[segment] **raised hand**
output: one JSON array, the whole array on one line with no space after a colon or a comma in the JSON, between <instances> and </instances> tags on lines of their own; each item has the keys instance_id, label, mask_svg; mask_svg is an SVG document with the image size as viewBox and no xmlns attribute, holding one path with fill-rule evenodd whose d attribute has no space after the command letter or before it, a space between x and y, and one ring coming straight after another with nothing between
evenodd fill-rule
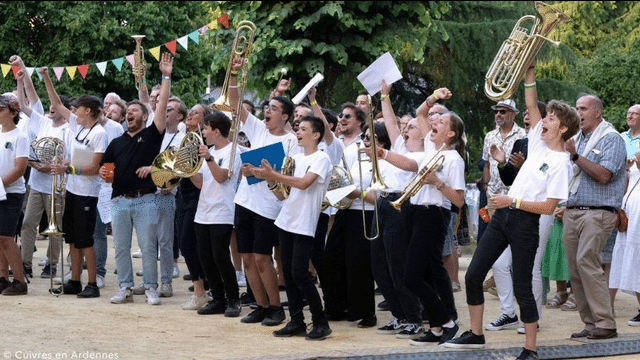
<instances>
[{"instance_id":1,"label":"raised hand","mask_svg":"<svg viewBox=\"0 0 640 360\"><path fill-rule=\"evenodd\" d=\"M438 99L447 99L451 97L452 96L452 92L447 88L439 88L434 92L436 95Z\"/></svg>"},{"instance_id":2,"label":"raised hand","mask_svg":"<svg viewBox=\"0 0 640 360\"><path fill-rule=\"evenodd\" d=\"M173 56L169 53L166 52L162 54L162 58L159 65L159 68L162 73L163 76L170 76L172 72L173 64Z\"/></svg>"},{"instance_id":3,"label":"raised hand","mask_svg":"<svg viewBox=\"0 0 640 360\"><path fill-rule=\"evenodd\" d=\"M505 163L505 152L503 148L499 147L495 144L490 145L490 153L493 158L500 163L503 164Z\"/></svg>"}]
</instances>

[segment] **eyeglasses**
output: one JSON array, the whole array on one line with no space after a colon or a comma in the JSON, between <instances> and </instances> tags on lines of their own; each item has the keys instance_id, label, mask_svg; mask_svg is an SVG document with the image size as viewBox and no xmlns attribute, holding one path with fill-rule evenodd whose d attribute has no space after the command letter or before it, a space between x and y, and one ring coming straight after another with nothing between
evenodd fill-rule
<instances>
[{"instance_id":1,"label":"eyeglasses","mask_svg":"<svg viewBox=\"0 0 640 360\"><path fill-rule=\"evenodd\" d=\"M494 113L496 114L500 113L499 114L503 115L507 113L509 111L502 109L498 109L500 110L495 110Z\"/></svg>"},{"instance_id":2,"label":"eyeglasses","mask_svg":"<svg viewBox=\"0 0 640 360\"><path fill-rule=\"evenodd\" d=\"M337 116L340 118L342 118L349 119L351 116L351 114L345 113L341 113Z\"/></svg>"},{"instance_id":3,"label":"eyeglasses","mask_svg":"<svg viewBox=\"0 0 640 360\"><path fill-rule=\"evenodd\" d=\"M371 138L369 134L365 134L363 137L363 140L366 142L370 142L371 140Z\"/></svg>"}]
</instances>

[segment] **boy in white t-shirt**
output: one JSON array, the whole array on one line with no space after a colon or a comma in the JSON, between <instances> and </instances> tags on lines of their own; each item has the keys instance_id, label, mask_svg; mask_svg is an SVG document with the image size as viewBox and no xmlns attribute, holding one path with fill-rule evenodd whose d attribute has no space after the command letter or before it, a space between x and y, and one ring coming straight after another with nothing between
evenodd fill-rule
<instances>
[{"instance_id":1,"label":"boy in white t-shirt","mask_svg":"<svg viewBox=\"0 0 640 360\"><path fill-rule=\"evenodd\" d=\"M310 340L322 340L331 333L323 308L321 300L308 268L314 241L314 237L321 210L321 205L326 193L332 169L332 164L329 155L322 151L318 151L318 144L323 138L325 127L322 119L310 116L301 119L297 134L298 144L305 152L291 156L296 164L293 176L284 175L276 171L264 159L262 168L252 170L255 175L267 179L268 188L273 191L280 200L285 200L282 208L275 222L278 229L291 321L282 329L274 332L275 337L293 336L306 333L303 311L305 298L308 303L312 314L313 328L305 337ZM278 187L278 183L292 187L286 200Z\"/></svg>"}]
</instances>

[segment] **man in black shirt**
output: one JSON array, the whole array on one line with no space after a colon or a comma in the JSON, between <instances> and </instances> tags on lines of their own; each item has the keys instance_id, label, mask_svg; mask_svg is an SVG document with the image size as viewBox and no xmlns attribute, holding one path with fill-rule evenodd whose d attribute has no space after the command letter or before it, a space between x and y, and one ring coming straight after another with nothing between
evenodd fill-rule
<instances>
[{"instance_id":1,"label":"man in black shirt","mask_svg":"<svg viewBox=\"0 0 640 360\"><path fill-rule=\"evenodd\" d=\"M138 243L141 249L144 275L143 280L147 289L145 293L147 302L152 305L159 305L157 263L157 239L155 235L158 209L155 199L156 186L151 179L149 167L160 150L166 125L166 107L170 93L173 58L165 52L160 63L162 78L160 94L153 122L149 127L145 127L148 116L148 108L137 99L128 104L125 120L129 131L114 140L108 146L102 163L114 163L112 202L112 223L114 239L116 267L120 289L111 299L111 303L121 303L133 301L131 289L134 285L130 250L133 227L135 226ZM109 174L103 165L100 170L101 177L106 178Z\"/></svg>"}]
</instances>

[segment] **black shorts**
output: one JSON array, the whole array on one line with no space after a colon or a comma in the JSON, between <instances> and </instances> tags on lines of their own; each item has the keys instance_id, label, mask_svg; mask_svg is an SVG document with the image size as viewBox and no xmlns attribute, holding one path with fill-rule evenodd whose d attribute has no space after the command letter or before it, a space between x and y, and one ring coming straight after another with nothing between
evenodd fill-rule
<instances>
[{"instance_id":1,"label":"black shorts","mask_svg":"<svg viewBox=\"0 0 640 360\"><path fill-rule=\"evenodd\" d=\"M6 194L7 199L0 202L0 236L14 237L17 232L17 228L20 216L22 212L22 207L24 196L24 194L10 193Z\"/></svg>"},{"instance_id":2,"label":"black shorts","mask_svg":"<svg viewBox=\"0 0 640 360\"><path fill-rule=\"evenodd\" d=\"M235 209L235 227L238 252L243 253L272 254L272 250L274 246L278 246L279 242L278 235L278 230L274 223L275 221L264 217L255 213L254 212L236 204Z\"/></svg>"},{"instance_id":3,"label":"black shorts","mask_svg":"<svg viewBox=\"0 0 640 360\"><path fill-rule=\"evenodd\" d=\"M80 196L67 191L65 201L65 206L62 221L62 225L64 234L65 242L69 244L74 244L74 247L79 249L92 247L94 244L93 236L95 228L98 197Z\"/></svg>"}]
</instances>

